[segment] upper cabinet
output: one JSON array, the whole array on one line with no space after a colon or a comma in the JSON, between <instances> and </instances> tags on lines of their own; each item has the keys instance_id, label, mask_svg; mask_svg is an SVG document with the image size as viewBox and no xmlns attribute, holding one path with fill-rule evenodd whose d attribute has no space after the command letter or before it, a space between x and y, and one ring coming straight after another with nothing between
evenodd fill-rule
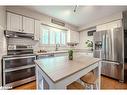
<instances>
[{"instance_id":1,"label":"upper cabinet","mask_svg":"<svg viewBox=\"0 0 127 95\"><path fill-rule=\"evenodd\" d=\"M110 30L115 28L122 27L122 21L120 20L115 20L117 21L113 21L105 24L100 25L99 24L96 28L97 31L106 30Z\"/></svg>"},{"instance_id":2,"label":"upper cabinet","mask_svg":"<svg viewBox=\"0 0 127 95\"><path fill-rule=\"evenodd\" d=\"M40 38L40 26L41 22L37 20L35 20L35 31L34 36L34 40L39 40Z\"/></svg>"},{"instance_id":3,"label":"upper cabinet","mask_svg":"<svg viewBox=\"0 0 127 95\"><path fill-rule=\"evenodd\" d=\"M23 17L23 32L28 33L34 33L34 19L29 18L27 17Z\"/></svg>"},{"instance_id":4,"label":"upper cabinet","mask_svg":"<svg viewBox=\"0 0 127 95\"><path fill-rule=\"evenodd\" d=\"M15 14L7 12L7 30L15 31L19 32L22 32L22 16Z\"/></svg>"},{"instance_id":5,"label":"upper cabinet","mask_svg":"<svg viewBox=\"0 0 127 95\"><path fill-rule=\"evenodd\" d=\"M9 30L19 32L30 33L34 33L35 28L34 23L34 19L22 16L23 15L12 14L14 13L7 12L7 30Z\"/></svg>"},{"instance_id":6,"label":"upper cabinet","mask_svg":"<svg viewBox=\"0 0 127 95\"><path fill-rule=\"evenodd\" d=\"M74 42L79 43L79 32L73 31L71 29L70 34L70 42Z\"/></svg>"}]
</instances>

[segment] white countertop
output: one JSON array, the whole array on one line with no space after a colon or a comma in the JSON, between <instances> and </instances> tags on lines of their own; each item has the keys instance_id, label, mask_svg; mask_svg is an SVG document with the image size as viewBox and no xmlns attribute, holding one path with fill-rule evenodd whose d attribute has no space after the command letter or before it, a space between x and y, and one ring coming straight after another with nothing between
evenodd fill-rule
<instances>
[{"instance_id":1,"label":"white countertop","mask_svg":"<svg viewBox=\"0 0 127 95\"><path fill-rule=\"evenodd\" d=\"M73 60L68 60L68 57L67 56L53 57L47 58L36 60L35 61L35 62L41 69L42 70L46 73L49 78L54 82L56 82L73 74L93 64L101 60L97 58L90 57L79 55L74 55L74 56Z\"/></svg>"},{"instance_id":2,"label":"white countertop","mask_svg":"<svg viewBox=\"0 0 127 95\"><path fill-rule=\"evenodd\" d=\"M40 53L36 52L34 52L34 54L39 55L43 55L52 54L63 53L67 53L69 51L67 50L59 50L57 51L49 51ZM78 52L87 53L94 53L92 51L80 49L74 49L74 52Z\"/></svg>"},{"instance_id":3,"label":"white countertop","mask_svg":"<svg viewBox=\"0 0 127 95\"><path fill-rule=\"evenodd\" d=\"M50 54L63 53L67 53L69 51L65 50L67 51L59 50L61 51L49 51L40 53L36 52L33 54L39 55L43 55Z\"/></svg>"}]
</instances>

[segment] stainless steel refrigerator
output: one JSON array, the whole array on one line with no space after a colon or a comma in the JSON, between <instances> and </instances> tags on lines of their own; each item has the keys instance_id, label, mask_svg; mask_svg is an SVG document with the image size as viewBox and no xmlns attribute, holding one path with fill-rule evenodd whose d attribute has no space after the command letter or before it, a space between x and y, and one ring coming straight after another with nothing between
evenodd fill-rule
<instances>
[{"instance_id":1,"label":"stainless steel refrigerator","mask_svg":"<svg viewBox=\"0 0 127 95\"><path fill-rule=\"evenodd\" d=\"M120 81L124 81L124 36L122 30L123 32L122 28L114 28L116 29L102 31L98 31L94 33L94 38L93 36L94 44L93 49L94 57L99 58L103 59L102 60L101 74L112 78L117 79Z\"/></svg>"}]
</instances>

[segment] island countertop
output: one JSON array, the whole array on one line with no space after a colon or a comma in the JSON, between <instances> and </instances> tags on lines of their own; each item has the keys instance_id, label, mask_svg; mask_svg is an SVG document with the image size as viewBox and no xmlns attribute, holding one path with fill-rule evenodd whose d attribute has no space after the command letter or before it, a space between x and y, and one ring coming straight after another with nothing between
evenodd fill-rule
<instances>
[{"instance_id":1,"label":"island countertop","mask_svg":"<svg viewBox=\"0 0 127 95\"><path fill-rule=\"evenodd\" d=\"M60 80L65 78L85 68L92 65L93 64L100 61L100 60L101 59L97 58L90 57L77 55L75 56L74 56L73 60L68 60L68 56L52 57L42 59L36 60L35 59L35 63L39 66L42 71L43 69L43 73L44 71L45 73L54 83L60 81Z\"/></svg>"}]
</instances>

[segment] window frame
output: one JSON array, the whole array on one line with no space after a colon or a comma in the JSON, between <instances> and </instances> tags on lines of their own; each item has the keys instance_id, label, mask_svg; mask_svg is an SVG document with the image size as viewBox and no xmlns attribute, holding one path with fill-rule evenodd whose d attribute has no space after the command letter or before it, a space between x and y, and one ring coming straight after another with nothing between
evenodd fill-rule
<instances>
[{"instance_id":1,"label":"window frame","mask_svg":"<svg viewBox=\"0 0 127 95\"><path fill-rule=\"evenodd\" d=\"M40 40L39 42L41 46L55 46L56 45L56 32L54 37L55 43L55 44L51 44L50 41L51 37L50 39L50 33L51 35L52 28L51 28L48 26L41 25L40 28L41 28L40 31L41 29L40 34L40 38L41 40L41 35L44 35L43 34L42 31L43 33L43 29L47 29L48 31L48 44L44 44L43 41ZM68 31L61 30L56 28L58 30L60 30L60 46L64 47L68 45L66 44L67 42L67 33ZM65 44L62 44L62 32L66 33L65 34ZM57 31L52 31L55 32ZM42 33L42 34L41 34L41 33Z\"/></svg>"}]
</instances>

